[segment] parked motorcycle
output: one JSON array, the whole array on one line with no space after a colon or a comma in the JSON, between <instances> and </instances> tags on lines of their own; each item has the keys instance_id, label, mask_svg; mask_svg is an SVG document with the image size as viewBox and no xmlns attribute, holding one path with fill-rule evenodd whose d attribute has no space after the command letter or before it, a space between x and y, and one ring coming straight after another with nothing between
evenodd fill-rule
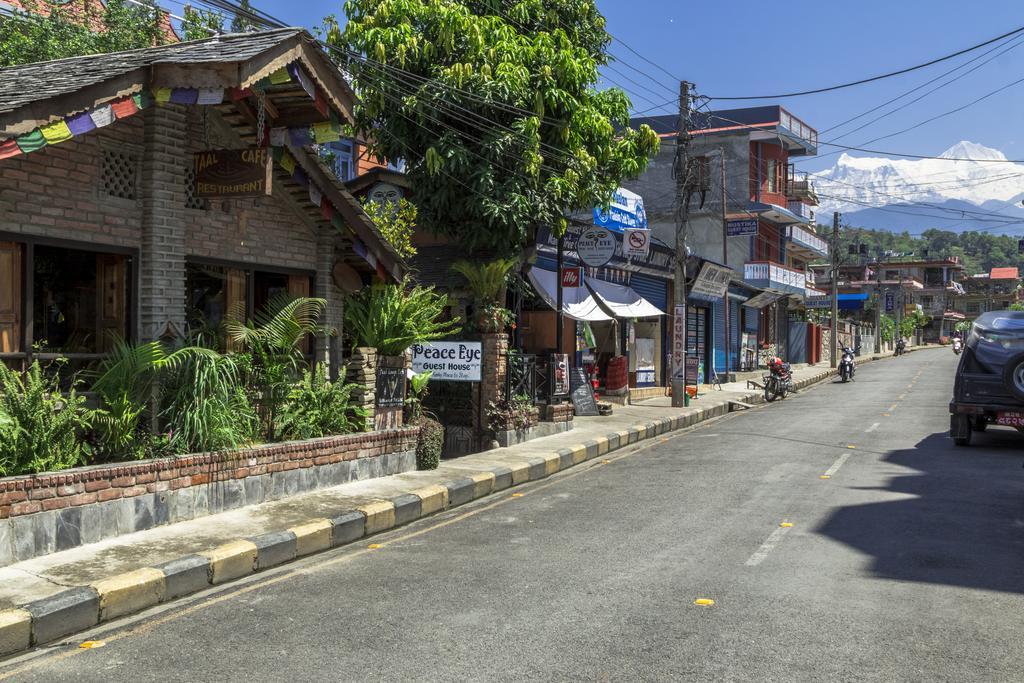
<instances>
[{"instance_id":1,"label":"parked motorcycle","mask_svg":"<svg viewBox=\"0 0 1024 683\"><path fill-rule=\"evenodd\" d=\"M956 355L960 355L963 349L963 344L962 340L958 337L953 339L952 345L953 351Z\"/></svg>"},{"instance_id":2,"label":"parked motorcycle","mask_svg":"<svg viewBox=\"0 0 1024 683\"><path fill-rule=\"evenodd\" d=\"M896 343L896 347L894 355L899 356L904 354L906 349L906 344L905 340L901 338Z\"/></svg>"},{"instance_id":3,"label":"parked motorcycle","mask_svg":"<svg viewBox=\"0 0 1024 683\"><path fill-rule=\"evenodd\" d=\"M763 376L764 386L764 397L767 402L771 402L779 398L785 399L788 394L793 390L793 384L791 367L789 363L783 362L781 358L775 357L768 361L769 374Z\"/></svg>"},{"instance_id":4,"label":"parked motorcycle","mask_svg":"<svg viewBox=\"0 0 1024 683\"><path fill-rule=\"evenodd\" d=\"M854 379L855 371L855 353L852 349L844 347L842 351L842 355L839 364L838 369L841 380L845 383Z\"/></svg>"}]
</instances>

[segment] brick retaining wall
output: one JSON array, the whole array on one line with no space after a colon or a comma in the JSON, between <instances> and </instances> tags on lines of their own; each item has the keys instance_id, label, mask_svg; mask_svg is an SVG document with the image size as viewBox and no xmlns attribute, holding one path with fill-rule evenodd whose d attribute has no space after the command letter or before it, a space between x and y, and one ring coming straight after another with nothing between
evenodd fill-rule
<instances>
[{"instance_id":1,"label":"brick retaining wall","mask_svg":"<svg viewBox=\"0 0 1024 683\"><path fill-rule=\"evenodd\" d=\"M0 566L107 538L352 481L385 476L415 469L416 427L340 436L305 441L263 445L245 449L82 468L30 476L0 478Z\"/></svg>"}]
</instances>

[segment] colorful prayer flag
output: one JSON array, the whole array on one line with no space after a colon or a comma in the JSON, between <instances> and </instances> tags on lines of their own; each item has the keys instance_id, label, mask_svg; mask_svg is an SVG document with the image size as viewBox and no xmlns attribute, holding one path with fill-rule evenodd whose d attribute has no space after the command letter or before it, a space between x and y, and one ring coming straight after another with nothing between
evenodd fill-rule
<instances>
[{"instance_id":1,"label":"colorful prayer flag","mask_svg":"<svg viewBox=\"0 0 1024 683\"><path fill-rule=\"evenodd\" d=\"M288 136L288 129L284 127L276 127L271 129L270 134L270 144L273 146L280 147L287 144Z\"/></svg>"},{"instance_id":2,"label":"colorful prayer flag","mask_svg":"<svg viewBox=\"0 0 1024 683\"><path fill-rule=\"evenodd\" d=\"M0 142L0 160L10 158L22 154L22 151L19 147L15 139L11 138Z\"/></svg>"},{"instance_id":3,"label":"colorful prayer flag","mask_svg":"<svg viewBox=\"0 0 1024 683\"><path fill-rule=\"evenodd\" d=\"M125 97L111 102L111 108L117 119L122 119L133 115L139 111L134 101L131 97Z\"/></svg>"},{"instance_id":4,"label":"colorful prayer flag","mask_svg":"<svg viewBox=\"0 0 1024 683\"><path fill-rule=\"evenodd\" d=\"M104 105L90 112L90 117L97 128L106 126L113 122L114 118L113 110L110 105Z\"/></svg>"},{"instance_id":5,"label":"colorful prayer flag","mask_svg":"<svg viewBox=\"0 0 1024 683\"><path fill-rule=\"evenodd\" d=\"M308 127L300 127L298 128L289 128L289 135L293 145L300 147L310 144L313 140Z\"/></svg>"},{"instance_id":6,"label":"colorful prayer flag","mask_svg":"<svg viewBox=\"0 0 1024 683\"><path fill-rule=\"evenodd\" d=\"M339 213L334 213L331 219L331 225L340 231L344 230L344 221Z\"/></svg>"},{"instance_id":7,"label":"colorful prayer flag","mask_svg":"<svg viewBox=\"0 0 1024 683\"><path fill-rule=\"evenodd\" d=\"M196 104L198 96L198 90L194 88L173 88L171 94L169 102L188 105Z\"/></svg>"},{"instance_id":8,"label":"colorful prayer flag","mask_svg":"<svg viewBox=\"0 0 1024 683\"><path fill-rule=\"evenodd\" d=\"M137 94L133 95L133 99L137 108L141 111L150 107L154 104L154 98L151 92L147 89L143 89Z\"/></svg>"},{"instance_id":9,"label":"colorful prayer flag","mask_svg":"<svg viewBox=\"0 0 1024 683\"><path fill-rule=\"evenodd\" d=\"M208 105L221 104L224 99L224 89L220 88L200 88L198 92L197 103L201 105Z\"/></svg>"},{"instance_id":10,"label":"colorful prayer flag","mask_svg":"<svg viewBox=\"0 0 1024 683\"><path fill-rule=\"evenodd\" d=\"M297 66L296 69L297 78L301 86L310 98L315 98L315 86L303 69Z\"/></svg>"},{"instance_id":11,"label":"colorful prayer flag","mask_svg":"<svg viewBox=\"0 0 1024 683\"><path fill-rule=\"evenodd\" d=\"M376 266L376 273L382 280L386 281L389 279L387 271L382 263L377 262Z\"/></svg>"},{"instance_id":12,"label":"colorful prayer flag","mask_svg":"<svg viewBox=\"0 0 1024 683\"><path fill-rule=\"evenodd\" d=\"M353 251L362 258L366 259L368 251L364 243L357 238L353 240L352 245Z\"/></svg>"},{"instance_id":13,"label":"colorful prayer flag","mask_svg":"<svg viewBox=\"0 0 1024 683\"><path fill-rule=\"evenodd\" d=\"M309 182L308 176L302 168L297 167L294 172L292 176L292 180L299 185L304 187L308 186Z\"/></svg>"},{"instance_id":14,"label":"colorful prayer flag","mask_svg":"<svg viewBox=\"0 0 1024 683\"><path fill-rule=\"evenodd\" d=\"M283 170L290 174L293 174L296 168L296 164L295 160L289 152L285 152L282 156L280 163Z\"/></svg>"},{"instance_id":15,"label":"colorful prayer flag","mask_svg":"<svg viewBox=\"0 0 1024 683\"><path fill-rule=\"evenodd\" d=\"M332 126L331 122L319 122L312 125L313 137L317 143L324 143L336 141L340 139L340 130Z\"/></svg>"},{"instance_id":16,"label":"colorful prayer flag","mask_svg":"<svg viewBox=\"0 0 1024 683\"><path fill-rule=\"evenodd\" d=\"M290 82L292 79L286 67L283 67L270 74L269 79L272 84L282 84Z\"/></svg>"},{"instance_id":17,"label":"colorful prayer flag","mask_svg":"<svg viewBox=\"0 0 1024 683\"><path fill-rule=\"evenodd\" d=\"M66 121L70 130L73 135L78 136L94 130L96 126L89 112L81 112L81 113L68 117Z\"/></svg>"},{"instance_id":18,"label":"colorful prayer flag","mask_svg":"<svg viewBox=\"0 0 1024 683\"><path fill-rule=\"evenodd\" d=\"M30 153L41 149L47 145L47 141L38 127L31 132L17 137L16 140L18 147L25 153Z\"/></svg>"},{"instance_id":19,"label":"colorful prayer flag","mask_svg":"<svg viewBox=\"0 0 1024 683\"><path fill-rule=\"evenodd\" d=\"M159 88L154 91L155 99L158 105L163 105L170 101L172 90L171 88Z\"/></svg>"},{"instance_id":20,"label":"colorful prayer flag","mask_svg":"<svg viewBox=\"0 0 1024 683\"><path fill-rule=\"evenodd\" d=\"M244 99L253 95L252 90L248 88L243 89L241 88L231 88L229 91L232 101L238 101Z\"/></svg>"},{"instance_id":21,"label":"colorful prayer flag","mask_svg":"<svg viewBox=\"0 0 1024 683\"><path fill-rule=\"evenodd\" d=\"M325 200L320 204L322 217L329 222L331 220L334 214L334 208L331 202L327 200Z\"/></svg>"},{"instance_id":22,"label":"colorful prayer flag","mask_svg":"<svg viewBox=\"0 0 1024 683\"><path fill-rule=\"evenodd\" d=\"M41 127L40 131L48 144L56 144L63 142L72 138L72 134L66 122L62 119Z\"/></svg>"},{"instance_id":23,"label":"colorful prayer flag","mask_svg":"<svg viewBox=\"0 0 1024 683\"><path fill-rule=\"evenodd\" d=\"M324 93L321 88L315 88L314 105L319 112L325 117L329 117L330 112L330 108Z\"/></svg>"},{"instance_id":24,"label":"colorful prayer flag","mask_svg":"<svg viewBox=\"0 0 1024 683\"><path fill-rule=\"evenodd\" d=\"M320 207L323 199L322 193L316 185L310 182L309 186L308 191L310 202L315 206Z\"/></svg>"}]
</instances>

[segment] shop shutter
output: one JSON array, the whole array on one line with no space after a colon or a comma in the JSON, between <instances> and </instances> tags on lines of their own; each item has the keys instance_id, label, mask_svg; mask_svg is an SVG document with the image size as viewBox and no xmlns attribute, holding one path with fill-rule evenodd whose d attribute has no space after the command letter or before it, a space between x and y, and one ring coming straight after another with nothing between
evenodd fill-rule
<instances>
[{"instance_id":1,"label":"shop shutter","mask_svg":"<svg viewBox=\"0 0 1024 683\"><path fill-rule=\"evenodd\" d=\"M722 300L717 300L712 305L712 319L713 339L712 343L713 347L714 368L717 373L724 373L725 349L725 337L724 304Z\"/></svg>"},{"instance_id":2,"label":"shop shutter","mask_svg":"<svg viewBox=\"0 0 1024 683\"><path fill-rule=\"evenodd\" d=\"M21 351L22 265L21 244L12 242L0 242L0 353L15 353Z\"/></svg>"},{"instance_id":3,"label":"shop shutter","mask_svg":"<svg viewBox=\"0 0 1024 683\"><path fill-rule=\"evenodd\" d=\"M730 301L730 360L729 367L732 372L738 371L740 366L739 359L740 361L741 336L740 323L741 307L737 302Z\"/></svg>"},{"instance_id":4,"label":"shop shutter","mask_svg":"<svg viewBox=\"0 0 1024 683\"><path fill-rule=\"evenodd\" d=\"M634 273L631 277L629 286L644 298L665 313L669 313L668 308L668 289L669 281L667 280Z\"/></svg>"}]
</instances>

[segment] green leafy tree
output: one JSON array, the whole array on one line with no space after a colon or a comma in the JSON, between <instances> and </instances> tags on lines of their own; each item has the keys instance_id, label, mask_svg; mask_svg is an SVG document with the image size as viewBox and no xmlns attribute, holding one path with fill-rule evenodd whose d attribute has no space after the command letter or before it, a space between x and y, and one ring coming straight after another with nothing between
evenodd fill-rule
<instances>
[{"instance_id":1,"label":"green leafy tree","mask_svg":"<svg viewBox=\"0 0 1024 683\"><path fill-rule=\"evenodd\" d=\"M647 126L635 131L628 127L630 102L620 89L597 91L598 68L609 62L605 21L592 0L525 0L509 4L496 0L438 2L434 0L349 0L344 4L348 20L343 31L328 16L326 33L329 43L367 58L347 61L361 99L356 109L356 129L370 140L373 152L384 158L405 160L409 177L416 187L421 226L435 233L446 235L471 252L488 250L502 256L517 253L537 226L548 225L563 231L567 212L607 203L623 179L639 175L658 148L658 136Z\"/></svg>"},{"instance_id":2,"label":"green leafy tree","mask_svg":"<svg viewBox=\"0 0 1024 683\"><path fill-rule=\"evenodd\" d=\"M186 4L183 11L183 21L181 27L184 40L195 40L207 38L223 33L223 19L218 13L208 10L198 9Z\"/></svg>"},{"instance_id":3,"label":"green leafy tree","mask_svg":"<svg viewBox=\"0 0 1024 683\"><path fill-rule=\"evenodd\" d=\"M166 16L154 2L145 1L141 6L121 0L109 0L105 6L97 0L86 0L79 6L81 10L54 4L47 4L48 15L39 14L41 0L26 0L23 10L14 10L0 21L0 67L86 55L147 47L167 42L166 27Z\"/></svg>"},{"instance_id":4,"label":"green leafy tree","mask_svg":"<svg viewBox=\"0 0 1024 683\"><path fill-rule=\"evenodd\" d=\"M236 12L231 24L231 32L235 33L250 32L256 30L256 25L248 18L243 14L247 12L251 13L252 9L249 0L240 0L238 6L240 11Z\"/></svg>"},{"instance_id":5,"label":"green leafy tree","mask_svg":"<svg viewBox=\"0 0 1024 683\"><path fill-rule=\"evenodd\" d=\"M350 296L346 301L344 312L345 330L351 337L355 347L375 347L380 355L397 357L414 344L442 339L458 329L459 318L444 320L447 297L436 292L430 287L376 283Z\"/></svg>"},{"instance_id":6,"label":"green leafy tree","mask_svg":"<svg viewBox=\"0 0 1024 683\"><path fill-rule=\"evenodd\" d=\"M416 228L418 212L417 206L403 198L396 203L384 201L370 200L363 203L364 209L381 233L403 258L408 258L416 255L416 250L412 243L412 236Z\"/></svg>"}]
</instances>

